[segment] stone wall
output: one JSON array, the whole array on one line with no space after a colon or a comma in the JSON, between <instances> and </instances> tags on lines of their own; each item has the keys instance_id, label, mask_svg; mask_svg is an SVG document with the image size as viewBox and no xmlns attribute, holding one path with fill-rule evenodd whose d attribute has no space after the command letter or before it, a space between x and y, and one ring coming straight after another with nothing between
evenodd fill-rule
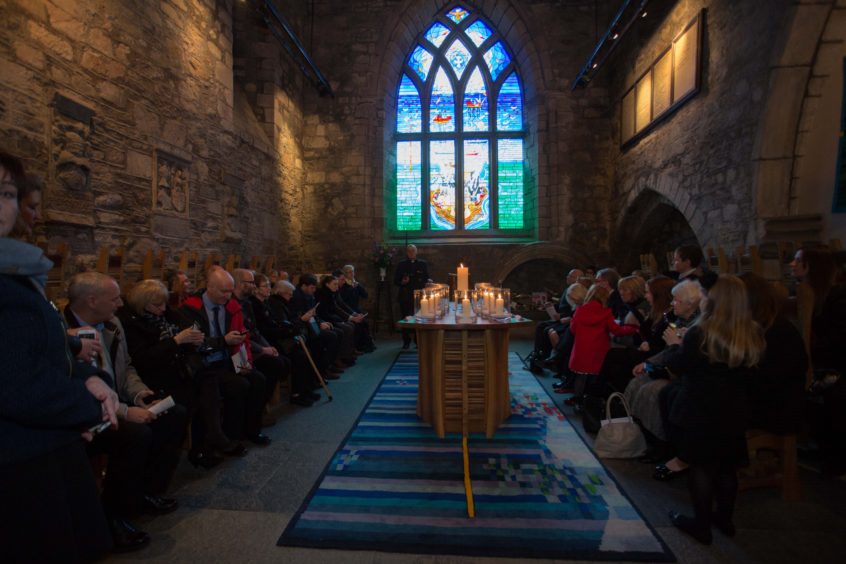
<instances>
[{"instance_id":1,"label":"stone wall","mask_svg":"<svg viewBox=\"0 0 846 564\"><path fill-rule=\"evenodd\" d=\"M160 2L57 0L22 0L6 3L0 52L4 79L0 89L0 147L24 158L29 169L46 176L44 203L47 221L42 233L54 244L62 239L70 243L77 267L90 266L98 245L126 245L130 263L138 264L147 248L165 247L173 257L185 250L239 254L243 256L273 254L290 241L282 235L289 231L301 175L301 85L291 63L260 45L262 37L241 38L244 56L259 62L261 68L233 65L233 3L229 0L164 0ZM269 97L269 117L260 113L262 95ZM301 21L295 6L292 20Z\"/></svg>"},{"instance_id":2,"label":"stone wall","mask_svg":"<svg viewBox=\"0 0 846 564\"><path fill-rule=\"evenodd\" d=\"M791 2L780 0L769 2L734 2L727 0L681 0L660 21L639 23L634 32L626 36L610 69L614 76L611 99L614 109L614 164L615 176L611 212L617 219L615 240L624 241L628 233L620 232L625 211L643 190L653 190L669 200L684 216L702 245L717 244L727 248L757 242L754 183L756 138L768 92L771 59L781 46L780 37L791 16ZM706 8L702 54L701 91L632 146L619 150L620 101L625 92L702 8Z\"/></svg>"}]
</instances>

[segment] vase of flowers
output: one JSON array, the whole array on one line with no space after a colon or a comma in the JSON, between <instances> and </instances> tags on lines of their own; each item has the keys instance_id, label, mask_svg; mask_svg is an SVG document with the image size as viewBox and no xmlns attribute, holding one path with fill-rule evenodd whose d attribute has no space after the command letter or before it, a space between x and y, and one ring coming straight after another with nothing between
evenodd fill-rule
<instances>
[{"instance_id":1,"label":"vase of flowers","mask_svg":"<svg viewBox=\"0 0 846 564\"><path fill-rule=\"evenodd\" d=\"M375 242L373 248L371 255L371 260L374 265L379 268L380 280L384 281L387 273L387 269L392 263L393 258L396 253L396 249L390 247L383 243Z\"/></svg>"}]
</instances>

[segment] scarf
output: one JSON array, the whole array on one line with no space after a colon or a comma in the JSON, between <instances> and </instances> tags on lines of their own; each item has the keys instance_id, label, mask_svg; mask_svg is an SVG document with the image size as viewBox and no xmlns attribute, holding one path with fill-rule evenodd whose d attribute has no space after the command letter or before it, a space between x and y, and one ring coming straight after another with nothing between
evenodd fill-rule
<instances>
[{"instance_id":1,"label":"scarf","mask_svg":"<svg viewBox=\"0 0 846 564\"><path fill-rule=\"evenodd\" d=\"M148 312L144 312L141 317L147 322L151 324L159 330L159 341L174 337L179 331L179 327L176 325L170 322L163 316L158 316Z\"/></svg>"},{"instance_id":2,"label":"scarf","mask_svg":"<svg viewBox=\"0 0 846 564\"><path fill-rule=\"evenodd\" d=\"M21 276L28 277L34 286L43 294L47 280L47 274L53 266L53 262L46 258L42 249L30 244L6 237L0 237L0 274Z\"/></svg>"}]
</instances>

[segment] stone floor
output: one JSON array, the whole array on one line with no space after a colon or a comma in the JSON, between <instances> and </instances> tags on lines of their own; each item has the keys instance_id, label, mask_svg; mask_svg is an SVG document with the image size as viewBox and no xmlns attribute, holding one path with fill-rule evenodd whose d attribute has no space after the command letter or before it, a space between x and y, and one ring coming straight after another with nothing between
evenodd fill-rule
<instances>
[{"instance_id":1,"label":"stone floor","mask_svg":"<svg viewBox=\"0 0 846 564\"><path fill-rule=\"evenodd\" d=\"M171 515L139 519L136 524L151 534L152 542L141 552L108 559L112 562L272 562L322 564L456 563L519 562L513 559L397 554L368 551L319 550L276 547L276 542L354 422L399 351L399 339L381 341L376 352L360 358L359 363L330 385L335 398L305 409L288 405L277 406L278 423L265 431L275 440L266 448L253 447L245 458L229 460L211 471L195 469L184 459L178 470L171 492L182 505ZM707 548L675 531L666 515L669 509L687 510L689 506L684 479L668 484L652 481L650 466L631 461L607 461L608 468L659 535L663 538L681 563L740 562L805 562L809 564L846 561L846 481L824 480L814 472L802 471L804 494L802 502L788 503L781 500L776 490L761 490L741 493L735 518L739 534L730 540L715 532L715 543ZM513 339L511 349L525 355L531 348L531 342ZM549 375L538 379L549 390L554 379ZM569 416L573 412L559 403L565 396L551 394Z\"/></svg>"}]
</instances>

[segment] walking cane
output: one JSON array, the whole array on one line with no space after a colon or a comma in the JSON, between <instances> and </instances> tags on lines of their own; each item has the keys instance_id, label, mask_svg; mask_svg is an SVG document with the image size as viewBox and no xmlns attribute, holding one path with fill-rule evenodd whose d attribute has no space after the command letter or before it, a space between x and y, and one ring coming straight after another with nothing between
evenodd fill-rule
<instances>
[{"instance_id":1,"label":"walking cane","mask_svg":"<svg viewBox=\"0 0 846 564\"><path fill-rule=\"evenodd\" d=\"M329 402L333 401L333 397L329 389L314 362L303 339L299 337L295 337L295 341L299 342L307 358L315 373L320 384L327 395L328 399L327 401Z\"/></svg>"}]
</instances>

